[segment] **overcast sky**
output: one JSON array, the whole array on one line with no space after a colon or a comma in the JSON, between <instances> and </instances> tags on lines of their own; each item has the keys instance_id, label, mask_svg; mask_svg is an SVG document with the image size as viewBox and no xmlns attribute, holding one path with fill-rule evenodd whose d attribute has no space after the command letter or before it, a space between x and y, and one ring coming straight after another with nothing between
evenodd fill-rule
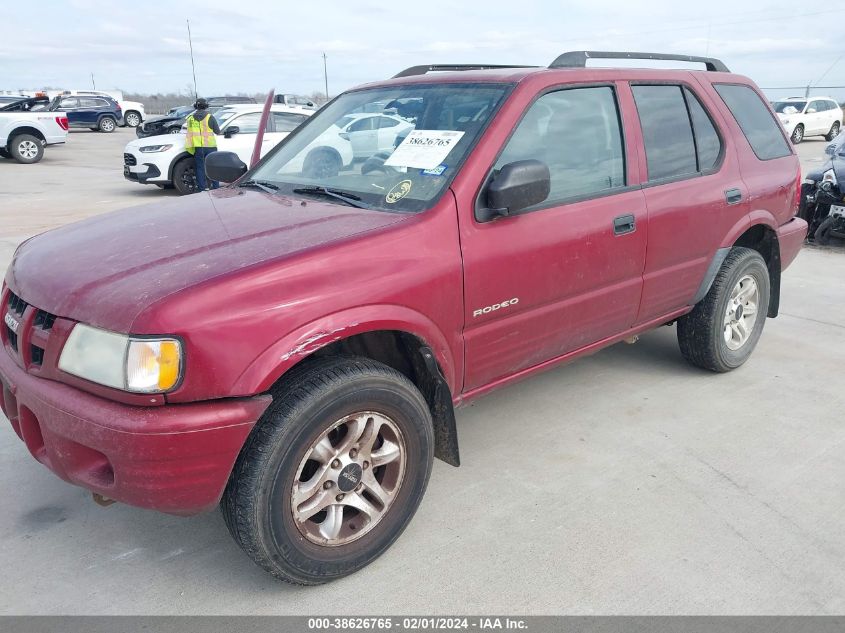
<instances>
[{"instance_id":1,"label":"overcast sky","mask_svg":"<svg viewBox=\"0 0 845 633\"><path fill-rule=\"evenodd\" d=\"M199 94L208 96L230 93L267 91L306 93L324 89L322 51L328 55L329 92L333 95L357 84L390 76L405 67L423 63L505 63L547 65L562 51L582 49L655 51L717 56L734 71L750 76L762 87L821 85L845 86L845 3L821 3L708 1L692 3L658 0L643 3L629 0L548 1L544 0L423 0L396 2L369 0L322 2L318 0L185 0L133 2L90 0L3 0L3 35L0 39L0 89L90 88L92 71L98 88L150 93L181 91L192 82L185 20L190 17ZM845 90L817 90L844 101ZM766 90L771 97L803 92Z\"/></svg>"}]
</instances>

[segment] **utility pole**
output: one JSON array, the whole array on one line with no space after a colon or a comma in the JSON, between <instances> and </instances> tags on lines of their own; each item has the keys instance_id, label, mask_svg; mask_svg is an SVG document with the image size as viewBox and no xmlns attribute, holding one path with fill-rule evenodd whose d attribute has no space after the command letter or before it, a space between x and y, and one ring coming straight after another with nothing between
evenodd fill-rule
<instances>
[{"instance_id":1,"label":"utility pole","mask_svg":"<svg viewBox=\"0 0 845 633\"><path fill-rule=\"evenodd\" d=\"M94 79L94 75L92 71L91 75L92 87L93 90L96 90L95 80Z\"/></svg>"},{"instance_id":2,"label":"utility pole","mask_svg":"<svg viewBox=\"0 0 845 633\"><path fill-rule=\"evenodd\" d=\"M328 84L327 77L327 57L324 51L322 54L324 65L324 74L325 88L326 100L329 100Z\"/></svg>"},{"instance_id":3,"label":"utility pole","mask_svg":"<svg viewBox=\"0 0 845 633\"><path fill-rule=\"evenodd\" d=\"M196 78L194 59L193 54L191 33L190 26L190 21L186 19L187 25L189 43L190 53L192 68L194 87L195 99L198 99L197 83Z\"/></svg>"}]
</instances>

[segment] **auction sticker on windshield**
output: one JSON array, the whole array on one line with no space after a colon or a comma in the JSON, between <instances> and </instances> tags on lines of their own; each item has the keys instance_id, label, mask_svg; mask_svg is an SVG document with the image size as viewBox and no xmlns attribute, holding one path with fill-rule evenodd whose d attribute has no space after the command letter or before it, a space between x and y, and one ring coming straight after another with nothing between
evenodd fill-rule
<instances>
[{"instance_id":1,"label":"auction sticker on windshield","mask_svg":"<svg viewBox=\"0 0 845 633\"><path fill-rule=\"evenodd\" d=\"M402 142L385 162L385 166L427 169L434 169L443 163L445 158L464 135L464 131L432 130L413 130Z\"/></svg>"}]
</instances>

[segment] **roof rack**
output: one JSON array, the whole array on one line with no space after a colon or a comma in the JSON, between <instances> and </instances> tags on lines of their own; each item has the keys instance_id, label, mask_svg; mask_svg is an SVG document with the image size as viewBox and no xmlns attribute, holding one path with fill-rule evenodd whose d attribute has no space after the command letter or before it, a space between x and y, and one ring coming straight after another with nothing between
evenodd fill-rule
<instances>
[{"instance_id":1,"label":"roof rack","mask_svg":"<svg viewBox=\"0 0 845 633\"><path fill-rule=\"evenodd\" d=\"M591 58L612 59L631 59L664 60L703 63L708 71L715 72L730 72L724 63L717 58L655 53L631 52L585 51L572 51L561 54L553 61L549 68L585 68L587 60Z\"/></svg>"},{"instance_id":2,"label":"roof rack","mask_svg":"<svg viewBox=\"0 0 845 633\"><path fill-rule=\"evenodd\" d=\"M536 68L536 66L515 65L475 64L438 64L436 65L421 65L410 67L393 76L393 78L397 78L427 74L428 72L451 71L458 71L479 70L496 69L519 68Z\"/></svg>"}]
</instances>

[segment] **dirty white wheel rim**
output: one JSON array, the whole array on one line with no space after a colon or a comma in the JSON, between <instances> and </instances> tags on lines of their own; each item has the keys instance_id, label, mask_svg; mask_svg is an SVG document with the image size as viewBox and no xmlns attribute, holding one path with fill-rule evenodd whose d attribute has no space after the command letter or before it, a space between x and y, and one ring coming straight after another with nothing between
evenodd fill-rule
<instances>
[{"instance_id":1,"label":"dirty white wheel rim","mask_svg":"<svg viewBox=\"0 0 845 633\"><path fill-rule=\"evenodd\" d=\"M724 339L727 347L733 351L739 350L749 339L759 314L759 290L756 280L750 275L746 275L739 280L732 291L727 305L723 324L724 328Z\"/></svg>"},{"instance_id":2,"label":"dirty white wheel rim","mask_svg":"<svg viewBox=\"0 0 845 633\"><path fill-rule=\"evenodd\" d=\"M102 124L102 128L107 131L111 130L114 126L113 122L109 119L105 119Z\"/></svg>"},{"instance_id":3,"label":"dirty white wheel rim","mask_svg":"<svg viewBox=\"0 0 845 633\"><path fill-rule=\"evenodd\" d=\"M405 442L400 430L393 420L384 414L365 411L346 416L332 425L307 450L298 467L291 491L291 510L296 527L305 538L314 543L326 546L344 545L358 539L373 529L387 514L402 485L406 466Z\"/></svg>"},{"instance_id":4,"label":"dirty white wheel rim","mask_svg":"<svg viewBox=\"0 0 845 633\"><path fill-rule=\"evenodd\" d=\"M126 122L129 126L133 127L137 127L140 122L139 116L134 114L131 114L126 117Z\"/></svg>"},{"instance_id":5,"label":"dirty white wheel rim","mask_svg":"<svg viewBox=\"0 0 845 633\"><path fill-rule=\"evenodd\" d=\"M35 142L27 140L22 142L18 146L18 150L20 155L24 158L28 160L33 159L37 156L38 152L38 148Z\"/></svg>"}]
</instances>

